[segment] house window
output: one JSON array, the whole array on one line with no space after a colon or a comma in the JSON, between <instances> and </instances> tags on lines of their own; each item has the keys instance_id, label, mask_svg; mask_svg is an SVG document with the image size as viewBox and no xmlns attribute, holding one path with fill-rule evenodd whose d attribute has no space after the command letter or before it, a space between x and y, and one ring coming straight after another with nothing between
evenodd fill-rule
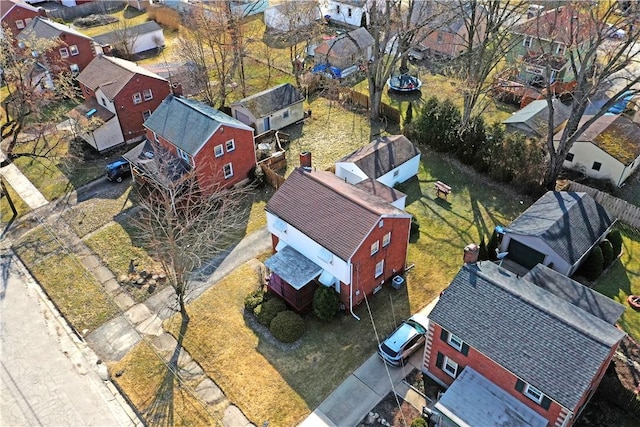
<instances>
[{"instance_id":1,"label":"house window","mask_svg":"<svg viewBox=\"0 0 640 427\"><path fill-rule=\"evenodd\" d=\"M153 99L152 91L151 89L147 89L143 91L143 99L146 101Z\"/></svg>"},{"instance_id":2,"label":"house window","mask_svg":"<svg viewBox=\"0 0 640 427\"><path fill-rule=\"evenodd\" d=\"M542 392L534 387L528 384L525 386L524 393L525 395L534 401L539 404L542 402L543 396L544 396Z\"/></svg>"},{"instance_id":3,"label":"house window","mask_svg":"<svg viewBox=\"0 0 640 427\"><path fill-rule=\"evenodd\" d=\"M399 176L399 169L395 169L397 170L394 170L393 175L394 179L395 178Z\"/></svg>"},{"instance_id":4,"label":"house window","mask_svg":"<svg viewBox=\"0 0 640 427\"><path fill-rule=\"evenodd\" d=\"M523 46L527 48L529 48L532 46L533 42L533 37L531 36L525 36L524 40L523 41Z\"/></svg>"},{"instance_id":5,"label":"house window","mask_svg":"<svg viewBox=\"0 0 640 427\"><path fill-rule=\"evenodd\" d=\"M376 278L382 275L383 274L384 266L384 260L382 260L377 263L376 262L375 271L375 276Z\"/></svg>"},{"instance_id":6,"label":"house window","mask_svg":"<svg viewBox=\"0 0 640 427\"><path fill-rule=\"evenodd\" d=\"M79 51L77 45L73 45L69 46L69 49L71 56L75 56L79 54Z\"/></svg>"},{"instance_id":7,"label":"house window","mask_svg":"<svg viewBox=\"0 0 640 427\"><path fill-rule=\"evenodd\" d=\"M283 118L285 119L289 118L290 113L289 110L287 110L283 112Z\"/></svg>"},{"instance_id":8,"label":"house window","mask_svg":"<svg viewBox=\"0 0 640 427\"><path fill-rule=\"evenodd\" d=\"M340 5L336 5L336 13L339 14L341 13L340 9Z\"/></svg>"},{"instance_id":9,"label":"house window","mask_svg":"<svg viewBox=\"0 0 640 427\"><path fill-rule=\"evenodd\" d=\"M456 378L458 372L459 364L454 361L449 358L449 357L445 356L443 367L443 370L449 375L454 378Z\"/></svg>"},{"instance_id":10,"label":"house window","mask_svg":"<svg viewBox=\"0 0 640 427\"><path fill-rule=\"evenodd\" d=\"M593 170L598 171L601 169L602 164L599 162L594 162L592 168Z\"/></svg>"},{"instance_id":11,"label":"house window","mask_svg":"<svg viewBox=\"0 0 640 427\"><path fill-rule=\"evenodd\" d=\"M384 226L384 220L381 219L378 224L378 227L381 228Z\"/></svg>"},{"instance_id":12,"label":"house window","mask_svg":"<svg viewBox=\"0 0 640 427\"><path fill-rule=\"evenodd\" d=\"M566 48L566 46L562 43L558 43L556 44L555 53L557 55L564 55Z\"/></svg>"},{"instance_id":13,"label":"house window","mask_svg":"<svg viewBox=\"0 0 640 427\"><path fill-rule=\"evenodd\" d=\"M383 247L385 247L389 245L391 237L391 232L387 232L383 237L383 244L382 242Z\"/></svg>"},{"instance_id":14,"label":"house window","mask_svg":"<svg viewBox=\"0 0 640 427\"><path fill-rule=\"evenodd\" d=\"M17 20L16 19L15 24L18 29L23 29L25 28L25 24L23 20Z\"/></svg>"},{"instance_id":15,"label":"house window","mask_svg":"<svg viewBox=\"0 0 640 427\"><path fill-rule=\"evenodd\" d=\"M180 157L188 163L191 164L191 158L186 152L179 148L177 150Z\"/></svg>"},{"instance_id":16,"label":"house window","mask_svg":"<svg viewBox=\"0 0 640 427\"><path fill-rule=\"evenodd\" d=\"M62 48L59 50L61 58L67 58L69 56L69 52L67 48Z\"/></svg>"},{"instance_id":17,"label":"house window","mask_svg":"<svg viewBox=\"0 0 640 427\"><path fill-rule=\"evenodd\" d=\"M70 64L70 69L73 73L77 73L81 70L79 70L79 66L76 64Z\"/></svg>"},{"instance_id":18,"label":"house window","mask_svg":"<svg viewBox=\"0 0 640 427\"><path fill-rule=\"evenodd\" d=\"M437 36L437 43L443 43L444 39L444 38L442 33L438 33Z\"/></svg>"},{"instance_id":19,"label":"house window","mask_svg":"<svg viewBox=\"0 0 640 427\"><path fill-rule=\"evenodd\" d=\"M229 152L234 151L235 149L235 143L233 139L227 141L225 145L226 145L226 151Z\"/></svg>"},{"instance_id":20,"label":"house window","mask_svg":"<svg viewBox=\"0 0 640 427\"><path fill-rule=\"evenodd\" d=\"M352 17L352 9L350 8L348 8L348 17Z\"/></svg>"},{"instance_id":21,"label":"house window","mask_svg":"<svg viewBox=\"0 0 640 427\"><path fill-rule=\"evenodd\" d=\"M151 114L151 110L146 110L148 111L143 112L143 120L145 121L149 118Z\"/></svg>"},{"instance_id":22,"label":"house window","mask_svg":"<svg viewBox=\"0 0 640 427\"><path fill-rule=\"evenodd\" d=\"M574 154L572 153L568 153L566 156L566 161L572 162L574 158Z\"/></svg>"},{"instance_id":23,"label":"house window","mask_svg":"<svg viewBox=\"0 0 640 427\"><path fill-rule=\"evenodd\" d=\"M152 132L153 134L154 141L159 143L159 140L157 134L154 132Z\"/></svg>"},{"instance_id":24,"label":"house window","mask_svg":"<svg viewBox=\"0 0 640 427\"><path fill-rule=\"evenodd\" d=\"M136 93L132 95L133 102L134 104L138 104L142 102L142 98L140 93Z\"/></svg>"},{"instance_id":25,"label":"house window","mask_svg":"<svg viewBox=\"0 0 640 427\"><path fill-rule=\"evenodd\" d=\"M372 255L376 254L379 250L379 242L377 239L375 242L371 244L371 255Z\"/></svg>"},{"instance_id":26,"label":"house window","mask_svg":"<svg viewBox=\"0 0 640 427\"><path fill-rule=\"evenodd\" d=\"M107 106L107 102L105 98L101 97L100 96L100 101L102 105L106 107Z\"/></svg>"},{"instance_id":27,"label":"house window","mask_svg":"<svg viewBox=\"0 0 640 427\"><path fill-rule=\"evenodd\" d=\"M228 163L224 165L224 173L225 179L227 179L233 176L233 168L231 163Z\"/></svg>"},{"instance_id":28,"label":"house window","mask_svg":"<svg viewBox=\"0 0 640 427\"><path fill-rule=\"evenodd\" d=\"M223 155L224 153L223 147L222 144L221 144L214 146L214 153L215 157L219 157Z\"/></svg>"},{"instance_id":29,"label":"house window","mask_svg":"<svg viewBox=\"0 0 640 427\"><path fill-rule=\"evenodd\" d=\"M459 351L462 351L463 343L462 339L451 333L450 333L447 341L449 345L450 345L454 348Z\"/></svg>"}]
</instances>

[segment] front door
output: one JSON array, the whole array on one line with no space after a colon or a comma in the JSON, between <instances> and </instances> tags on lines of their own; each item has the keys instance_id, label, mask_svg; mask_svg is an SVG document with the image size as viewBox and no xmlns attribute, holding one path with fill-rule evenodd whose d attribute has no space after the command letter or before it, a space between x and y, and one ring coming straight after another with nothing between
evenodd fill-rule
<instances>
[{"instance_id":1,"label":"front door","mask_svg":"<svg viewBox=\"0 0 640 427\"><path fill-rule=\"evenodd\" d=\"M265 117L264 120L264 127L263 132L268 132L266 131L270 130L270 119L269 117Z\"/></svg>"}]
</instances>

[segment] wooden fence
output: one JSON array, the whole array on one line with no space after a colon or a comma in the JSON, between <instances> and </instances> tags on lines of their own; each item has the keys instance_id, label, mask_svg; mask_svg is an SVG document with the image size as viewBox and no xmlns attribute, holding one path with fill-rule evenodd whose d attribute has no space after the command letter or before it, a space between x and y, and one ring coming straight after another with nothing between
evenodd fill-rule
<instances>
[{"instance_id":1,"label":"wooden fence","mask_svg":"<svg viewBox=\"0 0 640 427\"><path fill-rule=\"evenodd\" d=\"M286 155L285 151L281 151L276 153L268 158L258 162L258 166L263 170L265 181L277 190L286 179L275 171L286 168L287 164Z\"/></svg>"},{"instance_id":2,"label":"wooden fence","mask_svg":"<svg viewBox=\"0 0 640 427\"><path fill-rule=\"evenodd\" d=\"M613 215L620 221L634 228L640 228L640 208L623 200L610 195L609 194L585 185L571 181L570 180L567 190L577 192L585 192L591 195L595 200L601 204Z\"/></svg>"},{"instance_id":3,"label":"wooden fence","mask_svg":"<svg viewBox=\"0 0 640 427\"><path fill-rule=\"evenodd\" d=\"M340 95L341 99L364 108L368 109L370 105L368 95L355 91L350 88L342 88L340 91ZM401 119L400 110L383 102L380 105L380 114L387 119L396 123L400 123Z\"/></svg>"},{"instance_id":4,"label":"wooden fence","mask_svg":"<svg viewBox=\"0 0 640 427\"><path fill-rule=\"evenodd\" d=\"M73 7L61 7L47 12L48 17L52 19L60 19L68 22L80 17L84 17L93 14L107 14L124 8L126 4L126 0L118 0L116 1L101 1L81 4Z\"/></svg>"}]
</instances>

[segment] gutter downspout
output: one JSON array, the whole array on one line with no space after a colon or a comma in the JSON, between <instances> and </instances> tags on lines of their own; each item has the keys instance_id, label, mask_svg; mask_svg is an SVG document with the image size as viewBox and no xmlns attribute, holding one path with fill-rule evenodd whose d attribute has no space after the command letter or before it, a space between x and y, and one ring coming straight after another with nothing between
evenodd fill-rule
<instances>
[{"instance_id":1,"label":"gutter downspout","mask_svg":"<svg viewBox=\"0 0 640 427\"><path fill-rule=\"evenodd\" d=\"M349 310L351 314L355 319L359 321L360 319L353 311L353 271L354 265L350 263L351 267L350 272L350 281L349 288L350 286L349 302L349 306L350 304Z\"/></svg>"},{"instance_id":2,"label":"gutter downspout","mask_svg":"<svg viewBox=\"0 0 640 427\"><path fill-rule=\"evenodd\" d=\"M624 174L627 169L627 166L625 165L618 181L616 185L617 185L618 188L620 188L622 184Z\"/></svg>"}]
</instances>

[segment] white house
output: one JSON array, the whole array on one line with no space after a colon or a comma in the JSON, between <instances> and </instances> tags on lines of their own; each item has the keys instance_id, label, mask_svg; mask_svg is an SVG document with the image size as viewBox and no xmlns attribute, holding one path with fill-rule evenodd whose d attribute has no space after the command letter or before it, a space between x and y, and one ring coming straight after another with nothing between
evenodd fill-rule
<instances>
[{"instance_id":1,"label":"white house","mask_svg":"<svg viewBox=\"0 0 640 427\"><path fill-rule=\"evenodd\" d=\"M624 115L611 115L605 114L596 120L576 141L567 155L563 164L564 168L581 171L591 178L609 180L619 188L629 176L637 169L640 162L640 125ZM591 117L587 115L582 117L580 125ZM560 139L561 133L557 133L554 138L556 142Z\"/></svg>"},{"instance_id":2,"label":"white house","mask_svg":"<svg viewBox=\"0 0 640 427\"><path fill-rule=\"evenodd\" d=\"M413 143L403 135L393 135L378 138L370 143L337 161L335 165L335 174L350 183L355 184L370 178L392 188L396 183L401 183L416 175L419 167L421 153Z\"/></svg>"},{"instance_id":3,"label":"white house","mask_svg":"<svg viewBox=\"0 0 640 427\"><path fill-rule=\"evenodd\" d=\"M252 127L256 130L256 135L272 130L278 130L296 122L304 118L304 113L303 104L304 98L300 92L291 84L285 83L255 94L231 104L232 117Z\"/></svg>"},{"instance_id":4,"label":"white house","mask_svg":"<svg viewBox=\"0 0 640 427\"><path fill-rule=\"evenodd\" d=\"M165 45L165 40L162 27L154 21L148 21L138 25L120 29L94 36L94 41L106 52L113 49L123 51L122 44L126 42L129 53L135 54L162 47Z\"/></svg>"},{"instance_id":5,"label":"white house","mask_svg":"<svg viewBox=\"0 0 640 427\"><path fill-rule=\"evenodd\" d=\"M538 264L542 264L568 277L572 276L594 247L606 237L615 221L614 217L588 194L583 192L560 192L548 191L509 225L503 229L502 239L499 246L499 252L506 253L505 257L527 271L533 268Z\"/></svg>"},{"instance_id":6,"label":"white house","mask_svg":"<svg viewBox=\"0 0 640 427\"><path fill-rule=\"evenodd\" d=\"M264 21L268 30L279 32L289 32L294 30L312 25L315 21L321 19L322 15L317 1L310 0L290 1L274 5L264 10Z\"/></svg>"},{"instance_id":7,"label":"white house","mask_svg":"<svg viewBox=\"0 0 640 427\"><path fill-rule=\"evenodd\" d=\"M330 20L355 27L360 27L369 24L369 17L367 11L367 2L373 0L324 0L321 4L322 15L329 18Z\"/></svg>"}]
</instances>

